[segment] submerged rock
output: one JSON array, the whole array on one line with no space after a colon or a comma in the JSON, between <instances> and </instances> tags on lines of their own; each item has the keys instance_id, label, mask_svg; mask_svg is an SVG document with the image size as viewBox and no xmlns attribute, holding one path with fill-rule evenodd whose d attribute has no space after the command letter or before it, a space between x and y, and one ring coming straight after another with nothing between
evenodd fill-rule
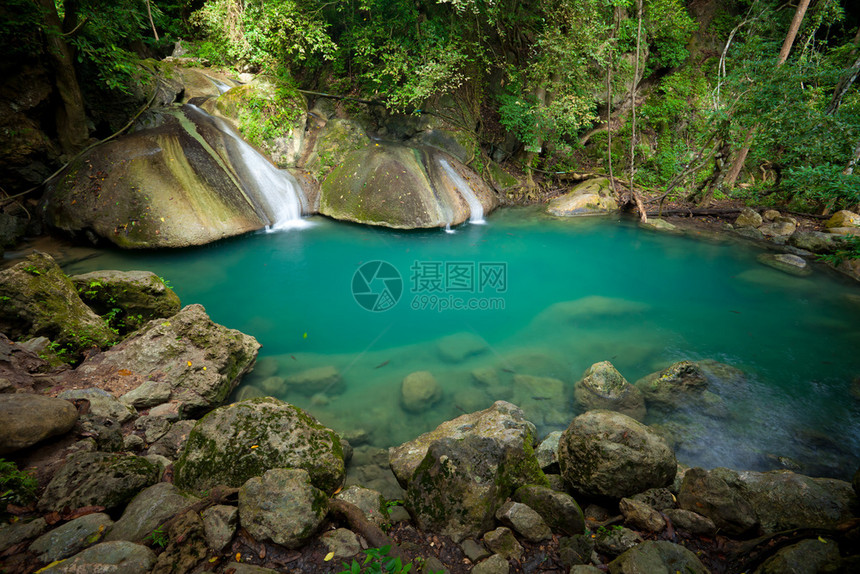
<instances>
[{"instance_id":1,"label":"submerged rock","mask_svg":"<svg viewBox=\"0 0 860 574\"><path fill-rule=\"evenodd\" d=\"M766 253L758 256L757 259L760 263L792 275L801 276L807 276L811 274L812 270L805 260L801 257L796 255L783 253L777 254L770 254Z\"/></svg>"},{"instance_id":2,"label":"submerged rock","mask_svg":"<svg viewBox=\"0 0 860 574\"><path fill-rule=\"evenodd\" d=\"M552 215L566 217L592 215L604 215L618 210L618 205L613 196L608 178L597 178L580 183L567 193L550 201L546 211Z\"/></svg>"},{"instance_id":3,"label":"submerged rock","mask_svg":"<svg viewBox=\"0 0 860 574\"><path fill-rule=\"evenodd\" d=\"M306 370L286 376L283 380L289 390L294 391L307 396L311 396L318 393L335 394L342 391L343 383L341 374L335 366L324 366Z\"/></svg>"},{"instance_id":4,"label":"submerged rock","mask_svg":"<svg viewBox=\"0 0 860 574\"><path fill-rule=\"evenodd\" d=\"M489 347L486 341L481 337L476 334L469 332L462 332L444 337L438 341L437 346L438 353L443 360L450 363L459 363L471 357L479 355L487 351Z\"/></svg>"},{"instance_id":5,"label":"submerged rock","mask_svg":"<svg viewBox=\"0 0 860 574\"><path fill-rule=\"evenodd\" d=\"M407 375L403 380L401 386L401 403L404 409L409 412L416 413L422 412L430 408L440 400L442 396L441 388L433 375L428 371L419 371Z\"/></svg>"},{"instance_id":6,"label":"submerged rock","mask_svg":"<svg viewBox=\"0 0 860 574\"><path fill-rule=\"evenodd\" d=\"M640 421L644 420L646 413L645 403L640 390L629 383L608 360L599 363L595 363L584 372L582 378L574 385L574 395L577 405L584 411L603 409L619 412Z\"/></svg>"},{"instance_id":7,"label":"submerged rock","mask_svg":"<svg viewBox=\"0 0 860 574\"><path fill-rule=\"evenodd\" d=\"M641 314L649 308L647 304L637 301L593 295L574 300L555 303L541 312L535 321L544 321L558 323L576 323L584 321L605 319L624 316Z\"/></svg>"},{"instance_id":8,"label":"submerged rock","mask_svg":"<svg viewBox=\"0 0 860 574\"><path fill-rule=\"evenodd\" d=\"M685 408L699 409L713 416L723 417L729 414L724 402L720 397L709 390L711 380L716 379L719 369L715 366L720 364L713 362L709 363L701 362L681 361L671 365L664 370L649 374L635 383L636 388L640 390L649 409L654 409L666 413ZM739 377L743 377L743 372L737 371Z\"/></svg>"},{"instance_id":9,"label":"submerged rock","mask_svg":"<svg viewBox=\"0 0 860 574\"><path fill-rule=\"evenodd\" d=\"M27 393L9 394L2 393L0 397L0 455L4 455L36 444L45 439L64 434L71 430L78 418L78 412L70 402L61 399Z\"/></svg>"}]
</instances>

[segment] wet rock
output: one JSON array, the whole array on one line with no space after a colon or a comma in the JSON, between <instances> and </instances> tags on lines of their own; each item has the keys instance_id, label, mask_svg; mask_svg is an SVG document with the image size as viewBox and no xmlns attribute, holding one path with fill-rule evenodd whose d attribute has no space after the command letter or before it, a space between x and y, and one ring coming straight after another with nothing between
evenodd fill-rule
<instances>
[{"instance_id":1,"label":"wet rock","mask_svg":"<svg viewBox=\"0 0 860 574\"><path fill-rule=\"evenodd\" d=\"M793 217L780 216L775 218L772 222L761 225L758 229L765 237L782 237L789 236L795 232L797 227L797 222Z\"/></svg>"},{"instance_id":2,"label":"wet rock","mask_svg":"<svg viewBox=\"0 0 860 574\"><path fill-rule=\"evenodd\" d=\"M320 536L320 540L326 548L328 552L334 553L334 559L344 559L353 557L361 551L361 547L357 535L348 529L343 528L339 528L334 530L325 532Z\"/></svg>"},{"instance_id":3,"label":"wet rock","mask_svg":"<svg viewBox=\"0 0 860 574\"><path fill-rule=\"evenodd\" d=\"M765 253L758 256L757 259L760 263L792 275L799 276L807 276L812 273L812 269L803 258L796 255L784 253L776 254Z\"/></svg>"},{"instance_id":4,"label":"wet rock","mask_svg":"<svg viewBox=\"0 0 860 574\"><path fill-rule=\"evenodd\" d=\"M307 396L311 396L320 393L324 393L332 395L336 394L342 391L343 387L343 383L341 375L337 368L333 366L324 366L310 369L284 377L284 381L288 389Z\"/></svg>"},{"instance_id":5,"label":"wet rock","mask_svg":"<svg viewBox=\"0 0 860 574\"><path fill-rule=\"evenodd\" d=\"M719 468L709 472L700 468L691 468L685 474L678 496L678 502L682 509L698 513L712 520L718 529L731 536L742 536L750 532L758 523L756 512L750 503L725 481Z\"/></svg>"},{"instance_id":6,"label":"wet rock","mask_svg":"<svg viewBox=\"0 0 860 574\"><path fill-rule=\"evenodd\" d=\"M569 535L582 534L585 530L585 524L582 511L574 499L566 493L558 492L542 486L527 485L519 488L513 493L513 500L523 503L540 515L544 521L553 531Z\"/></svg>"},{"instance_id":7,"label":"wet rock","mask_svg":"<svg viewBox=\"0 0 860 574\"><path fill-rule=\"evenodd\" d=\"M367 146L372 142L359 122L348 119L329 117L319 131L313 147L304 163L304 167L319 174L326 175L335 167L343 163L350 152L356 152ZM321 100L315 102L315 108L319 105Z\"/></svg>"},{"instance_id":8,"label":"wet rock","mask_svg":"<svg viewBox=\"0 0 860 574\"><path fill-rule=\"evenodd\" d=\"M18 393L14 394L0 393L0 455L2 455L34 445L45 439L64 434L73 428L78 417L78 412L72 404L65 400L27 393Z\"/></svg>"},{"instance_id":9,"label":"wet rock","mask_svg":"<svg viewBox=\"0 0 860 574\"><path fill-rule=\"evenodd\" d=\"M114 524L108 515L101 513L96 513L80 517L60 526L36 539L30 546L29 551L39 555L40 560L47 564L74 555L82 550L99 542Z\"/></svg>"},{"instance_id":10,"label":"wet rock","mask_svg":"<svg viewBox=\"0 0 860 574\"><path fill-rule=\"evenodd\" d=\"M576 490L585 494L610 496L618 498L632 495L654 487L662 487L672 483L676 470L676 463L674 455L663 439L648 427L623 414L610 411L591 411L575 418L564 432L559 443L559 463L565 480Z\"/></svg>"},{"instance_id":11,"label":"wet rock","mask_svg":"<svg viewBox=\"0 0 860 574\"><path fill-rule=\"evenodd\" d=\"M644 542L639 534L630 529L618 526L613 527L597 532L595 538L595 549L599 552L612 556L617 556Z\"/></svg>"},{"instance_id":12,"label":"wet rock","mask_svg":"<svg viewBox=\"0 0 860 574\"><path fill-rule=\"evenodd\" d=\"M168 382L146 381L138 387L121 396L119 400L123 403L137 409L149 408L166 402L170 399L171 393L171 386Z\"/></svg>"},{"instance_id":13,"label":"wet rock","mask_svg":"<svg viewBox=\"0 0 860 574\"><path fill-rule=\"evenodd\" d=\"M753 227L739 227L733 231L738 235L745 238L755 240L763 240L764 236L762 232L758 229Z\"/></svg>"},{"instance_id":14,"label":"wet rock","mask_svg":"<svg viewBox=\"0 0 860 574\"><path fill-rule=\"evenodd\" d=\"M613 196L609 181L605 178L595 178L579 184L569 192L550 201L547 207L547 212L552 215L565 217L591 215L605 215L618 210L618 204Z\"/></svg>"},{"instance_id":15,"label":"wet rock","mask_svg":"<svg viewBox=\"0 0 860 574\"><path fill-rule=\"evenodd\" d=\"M683 572L687 574L708 574L709 572L694 553L680 545L665 541L646 541L626 551L608 565L610 574L638 574L642 573L655 574L674 574L678 572Z\"/></svg>"},{"instance_id":16,"label":"wet rock","mask_svg":"<svg viewBox=\"0 0 860 574\"><path fill-rule=\"evenodd\" d=\"M380 526L388 521L388 514L385 507L383 496L377 491L358 486L350 486L337 494L335 498L351 503L360 509L368 520Z\"/></svg>"},{"instance_id":17,"label":"wet rock","mask_svg":"<svg viewBox=\"0 0 860 574\"><path fill-rule=\"evenodd\" d=\"M575 384L574 393L576 403L584 411L603 409L619 412L640 421L644 419L646 412L645 402L640 391L629 383L615 368L608 360L599 363L595 363L584 372L582 378Z\"/></svg>"},{"instance_id":18,"label":"wet rock","mask_svg":"<svg viewBox=\"0 0 860 574\"><path fill-rule=\"evenodd\" d=\"M48 527L46 521L42 517L29 521L20 521L13 523L0 525L0 552L4 552L9 548L26 540L39 536L46 531Z\"/></svg>"},{"instance_id":19,"label":"wet rock","mask_svg":"<svg viewBox=\"0 0 860 574\"><path fill-rule=\"evenodd\" d=\"M177 458L184 448L189 436L197 421L193 420L186 420L184 421L178 421L172 424L167 432L153 443L148 450L148 455L159 455L165 457L171 461Z\"/></svg>"},{"instance_id":20,"label":"wet rock","mask_svg":"<svg viewBox=\"0 0 860 574\"><path fill-rule=\"evenodd\" d=\"M442 396L441 388L433 375L428 371L419 371L407 375L403 380L401 386L401 404L406 411L414 413L420 413L430 408L440 400Z\"/></svg>"},{"instance_id":21,"label":"wet rock","mask_svg":"<svg viewBox=\"0 0 860 574\"><path fill-rule=\"evenodd\" d=\"M665 369L646 376L635 383L636 388L640 390L649 409L653 409L666 413L681 409L690 408L703 411L711 416L724 417L728 415L726 405L720 397L709 390L711 381L714 377L703 362L680 361L671 365Z\"/></svg>"},{"instance_id":22,"label":"wet rock","mask_svg":"<svg viewBox=\"0 0 860 574\"><path fill-rule=\"evenodd\" d=\"M649 308L647 304L637 301L593 295L574 300L556 303L543 310L536 319L536 322L571 324L577 325L585 321L598 321L611 318L641 314Z\"/></svg>"},{"instance_id":23,"label":"wet rock","mask_svg":"<svg viewBox=\"0 0 860 574\"><path fill-rule=\"evenodd\" d=\"M216 505L204 510L201 514L208 548L217 553L222 553L232 540L238 525L238 508L233 506L223 505Z\"/></svg>"},{"instance_id":24,"label":"wet rock","mask_svg":"<svg viewBox=\"0 0 860 574\"><path fill-rule=\"evenodd\" d=\"M345 475L344 459L340 439L334 431L325 427L301 409L273 398L260 398L233 404L214 410L199 421L190 434L184 450L175 465L175 482L181 488L196 491L207 489L217 485L240 486L251 477L260 476L270 468L301 468L308 472L314 485L331 494L342 485Z\"/></svg>"},{"instance_id":25,"label":"wet rock","mask_svg":"<svg viewBox=\"0 0 860 574\"><path fill-rule=\"evenodd\" d=\"M619 509L625 518L625 522L637 529L652 532L661 532L666 526L666 522L655 509L644 503L628 498L622 498L619 504Z\"/></svg>"},{"instance_id":26,"label":"wet rock","mask_svg":"<svg viewBox=\"0 0 860 574\"><path fill-rule=\"evenodd\" d=\"M763 220L760 214L756 211L748 207L744 207L740 213L734 224L736 228L757 228L762 225Z\"/></svg>"},{"instance_id":27,"label":"wet rock","mask_svg":"<svg viewBox=\"0 0 860 574\"><path fill-rule=\"evenodd\" d=\"M846 571L839 568L840 557L839 546L832 540L819 537L815 539L808 539L779 550L756 569L753 574L816 574L820 573Z\"/></svg>"},{"instance_id":28,"label":"wet rock","mask_svg":"<svg viewBox=\"0 0 860 574\"><path fill-rule=\"evenodd\" d=\"M558 446L562 431L553 431L542 441L536 450L536 455L543 471L547 473L559 473L558 458Z\"/></svg>"},{"instance_id":29,"label":"wet rock","mask_svg":"<svg viewBox=\"0 0 860 574\"><path fill-rule=\"evenodd\" d=\"M470 572L473 574L508 574L510 570L510 566L506 558L499 554L495 554L475 565Z\"/></svg>"},{"instance_id":30,"label":"wet rock","mask_svg":"<svg viewBox=\"0 0 860 574\"><path fill-rule=\"evenodd\" d=\"M483 541L487 548L491 551L502 556L507 559L513 559L519 561L523 553L523 548L516 539L512 531L506 527L500 527L485 533L483 537Z\"/></svg>"},{"instance_id":31,"label":"wet rock","mask_svg":"<svg viewBox=\"0 0 860 574\"><path fill-rule=\"evenodd\" d=\"M830 228L853 227L860 227L860 215L847 210L842 210L833 214L833 216L824 223L825 227Z\"/></svg>"},{"instance_id":32,"label":"wet rock","mask_svg":"<svg viewBox=\"0 0 860 574\"><path fill-rule=\"evenodd\" d=\"M39 509L43 511L60 511L66 507L73 509L89 505L103 506L109 511L123 506L141 490L157 481L160 474L158 467L143 458L132 455L114 454L99 452L78 453L69 457L64 465L54 476L46 488L38 504Z\"/></svg>"},{"instance_id":33,"label":"wet rock","mask_svg":"<svg viewBox=\"0 0 860 574\"><path fill-rule=\"evenodd\" d=\"M479 542L478 542L470 538L463 541L460 546L463 552L471 562L476 563L490 556L490 552L488 552L485 546Z\"/></svg>"},{"instance_id":34,"label":"wet rock","mask_svg":"<svg viewBox=\"0 0 860 574\"><path fill-rule=\"evenodd\" d=\"M683 232L677 228L677 226L663 219L649 217L646 222L641 222L640 226L650 230L676 234L680 234Z\"/></svg>"},{"instance_id":35,"label":"wet rock","mask_svg":"<svg viewBox=\"0 0 860 574\"><path fill-rule=\"evenodd\" d=\"M811 252L820 254L832 252L838 248L838 243L832 234L825 233L818 231L809 231L797 230L789 237L788 242L791 246Z\"/></svg>"},{"instance_id":36,"label":"wet rock","mask_svg":"<svg viewBox=\"0 0 860 574\"><path fill-rule=\"evenodd\" d=\"M558 378L516 374L513 377L513 391L511 401L530 413L531 421L541 427L562 425L568 422L571 417L566 398L567 391L565 383Z\"/></svg>"},{"instance_id":37,"label":"wet rock","mask_svg":"<svg viewBox=\"0 0 860 574\"><path fill-rule=\"evenodd\" d=\"M88 400L90 405L89 412L93 415L114 421L123 424L135 418L138 415L135 409L121 402L111 394L99 388L89 388L87 389L76 389L65 391L59 394L58 398L70 401L84 399Z\"/></svg>"},{"instance_id":38,"label":"wet rock","mask_svg":"<svg viewBox=\"0 0 860 574\"><path fill-rule=\"evenodd\" d=\"M251 478L239 490L239 511L241 524L257 541L271 541L289 548L298 548L313 536L322 524L328 511L326 493L311 485L311 478L305 470L280 468L267 471L260 477Z\"/></svg>"},{"instance_id":39,"label":"wet rock","mask_svg":"<svg viewBox=\"0 0 860 574\"><path fill-rule=\"evenodd\" d=\"M460 363L468 358L482 354L488 350L488 344L482 337L470 332L463 332L444 337L437 342L437 350L442 360L451 363Z\"/></svg>"},{"instance_id":40,"label":"wet rock","mask_svg":"<svg viewBox=\"0 0 860 574\"><path fill-rule=\"evenodd\" d=\"M180 409L186 418L210 410L224 402L243 376L252 368L260 345L254 338L212 322L202 306L194 304L186 307L170 319L157 319L146 324L143 328L108 351L89 358L74 371L79 380L94 380L111 377L132 376L169 383L172 389L172 398L180 403Z\"/></svg>"},{"instance_id":41,"label":"wet rock","mask_svg":"<svg viewBox=\"0 0 860 574\"><path fill-rule=\"evenodd\" d=\"M471 371L471 375L474 382L479 386L489 387L491 388L499 386L500 383L498 370L491 367L483 367Z\"/></svg>"},{"instance_id":42,"label":"wet rock","mask_svg":"<svg viewBox=\"0 0 860 574\"><path fill-rule=\"evenodd\" d=\"M848 236L855 236L860 235L860 227L834 227L830 228L826 228L825 232L834 236L838 238L845 238Z\"/></svg>"},{"instance_id":43,"label":"wet rock","mask_svg":"<svg viewBox=\"0 0 860 574\"><path fill-rule=\"evenodd\" d=\"M156 562L156 556L154 552L145 546L124 541L104 542L88 548L66 560L42 570L43 573L58 574L76 574L87 573L110 574L148 574Z\"/></svg>"},{"instance_id":44,"label":"wet rock","mask_svg":"<svg viewBox=\"0 0 860 574\"><path fill-rule=\"evenodd\" d=\"M713 536L716 532L716 526L711 519L696 513L687 510L670 508L663 511L676 529L688 532L695 535Z\"/></svg>"},{"instance_id":45,"label":"wet rock","mask_svg":"<svg viewBox=\"0 0 860 574\"><path fill-rule=\"evenodd\" d=\"M497 510L495 515L498 520L518 533L530 542L538 542L552 538L552 532L543 519L540 514L525 504L517 502L508 501Z\"/></svg>"},{"instance_id":46,"label":"wet rock","mask_svg":"<svg viewBox=\"0 0 860 574\"><path fill-rule=\"evenodd\" d=\"M138 493L128 505L122 515L106 538L107 541L124 540L131 542L143 543L148 536L165 520L180 513L200 500L196 496L181 494L173 484L161 482L144 489Z\"/></svg>"},{"instance_id":47,"label":"wet rock","mask_svg":"<svg viewBox=\"0 0 860 574\"><path fill-rule=\"evenodd\" d=\"M582 534L569 537L563 537L559 539L559 554L562 564L569 566L581 565L590 563L595 545L594 539L588 534Z\"/></svg>"}]
</instances>

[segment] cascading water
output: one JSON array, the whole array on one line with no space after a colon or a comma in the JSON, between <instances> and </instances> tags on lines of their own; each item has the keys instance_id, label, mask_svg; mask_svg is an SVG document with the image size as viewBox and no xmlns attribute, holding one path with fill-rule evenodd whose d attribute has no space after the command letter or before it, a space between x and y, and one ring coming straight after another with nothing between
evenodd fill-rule
<instances>
[{"instance_id":1,"label":"cascading water","mask_svg":"<svg viewBox=\"0 0 860 574\"><path fill-rule=\"evenodd\" d=\"M207 79L208 79L214 84L221 94L222 94L228 91L234 87L218 79L208 75L206 75Z\"/></svg>"},{"instance_id":2,"label":"cascading water","mask_svg":"<svg viewBox=\"0 0 860 574\"><path fill-rule=\"evenodd\" d=\"M473 224L485 224L483 206L471 188L455 170L451 167L445 158L439 160L439 163L469 206L470 210L470 217L469 222Z\"/></svg>"}]
</instances>

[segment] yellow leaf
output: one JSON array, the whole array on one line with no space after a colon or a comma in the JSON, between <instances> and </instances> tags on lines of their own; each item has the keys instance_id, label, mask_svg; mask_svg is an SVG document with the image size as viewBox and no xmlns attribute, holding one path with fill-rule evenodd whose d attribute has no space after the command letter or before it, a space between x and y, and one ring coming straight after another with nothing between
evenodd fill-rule
<instances>
[{"instance_id":1,"label":"yellow leaf","mask_svg":"<svg viewBox=\"0 0 860 574\"><path fill-rule=\"evenodd\" d=\"M204 366L203 369L205 371L208 369Z\"/></svg>"},{"instance_id":2,"label":"yellow leaf","mask_svg":"<svg viewBox=\"0 0 860 574\"><path fill-rule=\"evenodd\" d=\"M330 552L325 556L324 561L329 562L327 561L331 561L334 557L334 551Z\"/></svg>"},{"instance_id":3,"label":"yellow leaf","mask_svg":"<svg viewBox=\"0 0 860 574\"><path fill-rule=\"evenodd\" d=\"M242 561L241 560L241 553L236 552L235 559L238 562Z\"/></svg>"},{"instance_id":4,"label":"yellow leaf","mask_svg":"<svg viewBox=\"0 0 860 574\"><path fill-rule=\"evenodd\" d=\"M826 544L828 542L823 537L819 536L818 539L821 542Z\"/></svg>"},{"instance_id":5,"label":"yellow leaf","mask_svg":"<svg viewBox=\"0 0 860 574\"><path fill-rule=\"evenodd\" d=\"M255 449L259 447L259 445L253 445L249 448L254 449Z\"/></svg>"},{"instance_id":6,"label":"yellow leaf","mask_svg":"<svg viewBox=\"0 0 860 574\"><path fill-rule=\"evenodd\" d=\"M191 361L187 361L187 366L190 366L188 367L192 366L192 362Z\"/></svg>"}]
</instances>

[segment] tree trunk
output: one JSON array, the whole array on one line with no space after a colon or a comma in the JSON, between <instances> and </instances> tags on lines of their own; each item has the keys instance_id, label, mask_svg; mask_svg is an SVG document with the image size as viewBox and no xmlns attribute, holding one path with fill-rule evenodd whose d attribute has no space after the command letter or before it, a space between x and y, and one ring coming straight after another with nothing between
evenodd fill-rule
<instances>
[{"instance_id":1,"label":"tree trunk","mask_svg":"<svg viewBox=\"0 0 860 574\"><path fill-rule=\"evenodd\" d=\"M860 142L856 145L852 158L847 165L843 173L845 175L853 175L854 169L856 165L860 159Z\"/></svg>"},{"instance_id":2,"label":"tree trunk","mask_svg":"<svg viewBox=\"0 0 860 574\"><path fill-rule=\"evenodd\" d=\"M536 187L533 177L532 163L534 162L537 152L531 151L527 151L524 158L524 163L526 168L527 180L526 184L528 189L531 191ZM541 86L535 89L535 96L538 102L538 109L545 107L547 99L547 93L545 88ZM538 134L536 138L535 145L540 148L543 143L543 139L538 130Z\"/></svg>"},{"instance_id":3,"label":"tree trunk","mask_svg":"<svg viewBox=\"0 0 860 574\"><path fill-rule=\"evenodd\" d=\"M156 41L159 41L159 37L153 20L152 15L151 9L150 0L146 0L146 4L149 21Z\"/></svg>"},{"instance_id":4,"label":"tree trunk","mask_svg":"<svg viewBox=\"0 0 860 574\"><path fill-rule=\"evenodd\" d=\"M63 25L60 21L53 0L37 0L43 14L45 25L44 30L47 48L46 52L49 57L54 74L54 81L62 104L56 111L56 124L59 140L64 154L71 156L85 147L88 137L88 132L83 98L75 72L72 53L62 36ZM68 13L66 20L71 21Z\"/></svg>"},{"instance_id":5,"label":"tree trunk","mask_svg":"<svg viewBox=\"0 0 860 574\"><path fill-rule=\"evenodd\" d=\"M637 5L637 18L638 22L636 42L636 52L634 72L631 91L631 122L630 163L630 191L640 215L640 219L643 223L647 221L647 213L645 209L640 195L636 189L634 181L635 167L635 147L636 125L636 95L638 82L639 66L641 43L642 19L642 0L638 0Z\"/></svg>"}]
</instances>

